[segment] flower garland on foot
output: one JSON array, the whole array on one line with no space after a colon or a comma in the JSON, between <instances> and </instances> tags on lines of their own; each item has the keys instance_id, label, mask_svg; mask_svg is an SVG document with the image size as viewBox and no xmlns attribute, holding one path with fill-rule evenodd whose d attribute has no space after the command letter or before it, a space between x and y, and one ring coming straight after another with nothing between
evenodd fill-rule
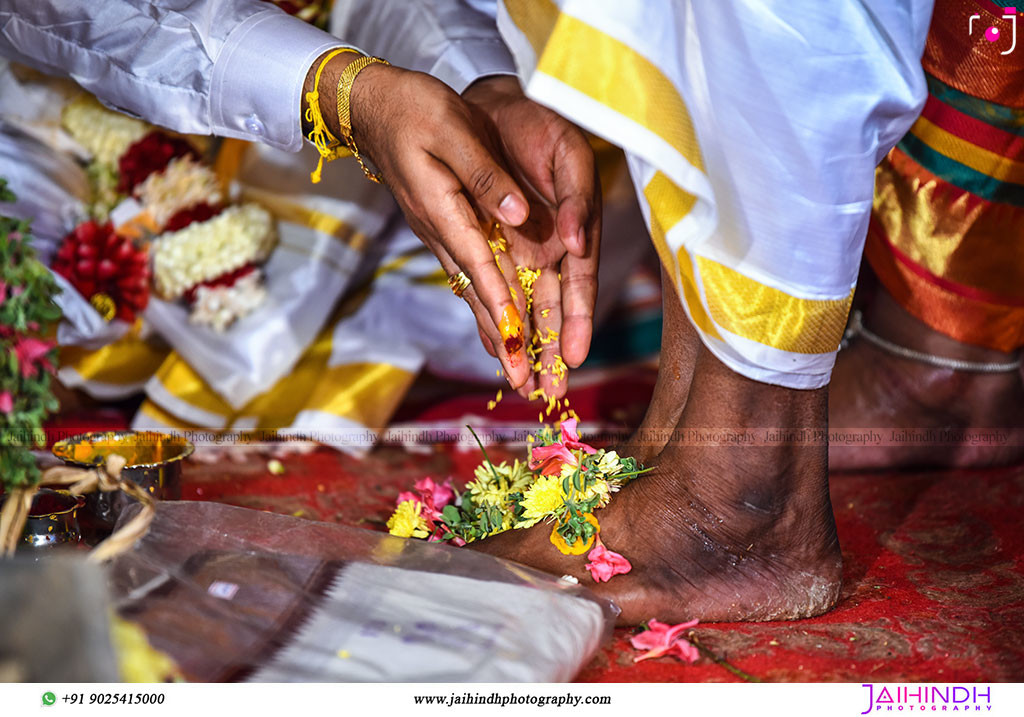
<instances>
[{"instance_id":1,"label":"flower garland on foot","mask_svg":"<svg viewBox=\"0 0 1024 717\"><path fill-rule=\"evenodd\" d=\"M481 444L484 459L461 494L449 489L439 494L431 478L417 483L418 494L406 492L399 495L397 510L387 524L392 535L453 542L460 545L477 541L508 530L529 528L541 522L551 523L551 543L566 555L583 555L590 551L587 569L598 582L631 570L628 560L606 548L599 538L600 525L594 511L607 506L614 492L645 471L632 457L621 458L615 451L594 448L580 439L575 418L561 422L558 432L546 426L529 439L532 445L527 462L492 464Z\"/></svg>"}]
</instances>

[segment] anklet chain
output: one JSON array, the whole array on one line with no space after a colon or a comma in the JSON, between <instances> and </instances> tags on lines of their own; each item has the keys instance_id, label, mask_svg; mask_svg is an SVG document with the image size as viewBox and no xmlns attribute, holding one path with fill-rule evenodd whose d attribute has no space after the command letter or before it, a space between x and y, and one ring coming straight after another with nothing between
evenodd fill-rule
<instances>
[{"instance_id":1,"label":"anklet chain","mask_svg":"<svg viewBox=\"0 0 1024 717\"><path fill-rule=\"evenodd\" d=\"M860 336L882 349L894 355L940 368L979 373L996 373L1016 371L1022 366L1022 358L1018 356L1015 361L999 363L976 362L937 356L912 349L896 344L873 333L863 325L861 311L852 312L849 327L844 335L841 347L845 348L854 338Z\"/></svg>"}]
</instances>

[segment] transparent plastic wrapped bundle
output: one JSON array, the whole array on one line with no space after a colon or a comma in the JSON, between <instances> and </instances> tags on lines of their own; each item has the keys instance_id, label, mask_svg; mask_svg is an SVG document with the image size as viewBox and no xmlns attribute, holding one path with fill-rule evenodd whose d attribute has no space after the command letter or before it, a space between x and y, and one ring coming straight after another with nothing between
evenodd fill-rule
<instances>
[{"instance_id":1,"label":"transparent plastic wrapped bundle","mask_svg":"<svg viewBox=\"0 0 1024 717\"><path fill-rule=\"evenodd\" d=\"M400 539L381 533L212 503L162 502L147 536L111 564L111 585L119 614L144 628L153 646L173 658L187 679L195 681L307 681L458 682L565 681L573 678L610 634L618 609L579 587L527 568L464 549Z\"/></svg>"}]
</instances>

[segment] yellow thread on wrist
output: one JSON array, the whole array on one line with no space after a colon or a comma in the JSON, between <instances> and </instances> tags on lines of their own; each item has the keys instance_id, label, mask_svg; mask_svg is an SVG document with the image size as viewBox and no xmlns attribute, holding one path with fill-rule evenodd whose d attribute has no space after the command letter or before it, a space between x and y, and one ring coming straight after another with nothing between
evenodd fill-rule
<instances>
[{"instance_id":1,"label":"yellow thread on wrist","mask_svg":"<svg viewBox=\"0 0 1024 717\"><path fill-rule=\"evenodd\" d=\"M352 87L355 79L360 72L371 64L380 64L389 65L388 61L377 57L363 56L351 62L343 71L339 79L337 91L337 109L340 127L345 143L358 162L367 178L376 183L381 183L381 177L369 169L360 154L352 133L350 110L350 99Z\"/></svg>"},{"instance_id":2,"label":"yellow thread on wrist","mask_svg":"<svg viewBox=\"0 0 1024 717\"><path fill-rule=\"evenodd\" d=\"M347 153L345 148L329 131L323 118L319 104L319 82L324 68L331 59L344 52L359 52L351 48L338 48L328 54L320 64L315 74L313 90L305 95L307 106L304 118L313 126L307 138L315 144L320 156L317 167L311 174L311 180L314 184L320 182L324 160L331 161Z\"/></svg>"}]
</instances>

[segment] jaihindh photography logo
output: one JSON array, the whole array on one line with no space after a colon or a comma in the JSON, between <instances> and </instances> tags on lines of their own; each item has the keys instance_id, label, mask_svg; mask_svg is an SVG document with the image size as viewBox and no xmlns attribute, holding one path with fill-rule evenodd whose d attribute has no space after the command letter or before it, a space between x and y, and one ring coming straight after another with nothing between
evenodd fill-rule
<instances>
[{"instance_id":1,"label":"jaihindh photography logo","mask_svg":"<svg viewBox=\"0 0 1024 717\"><path fill-rule=\"evenodd\" d=\"M935 712L987 712L992 710L991 687L987 685L981 686L973 685L915 686L863 684L863 694L867 699L867 708L859 714L869 714L881 711L890 712L922 711Z\"/></svg>"}]
</instances>

